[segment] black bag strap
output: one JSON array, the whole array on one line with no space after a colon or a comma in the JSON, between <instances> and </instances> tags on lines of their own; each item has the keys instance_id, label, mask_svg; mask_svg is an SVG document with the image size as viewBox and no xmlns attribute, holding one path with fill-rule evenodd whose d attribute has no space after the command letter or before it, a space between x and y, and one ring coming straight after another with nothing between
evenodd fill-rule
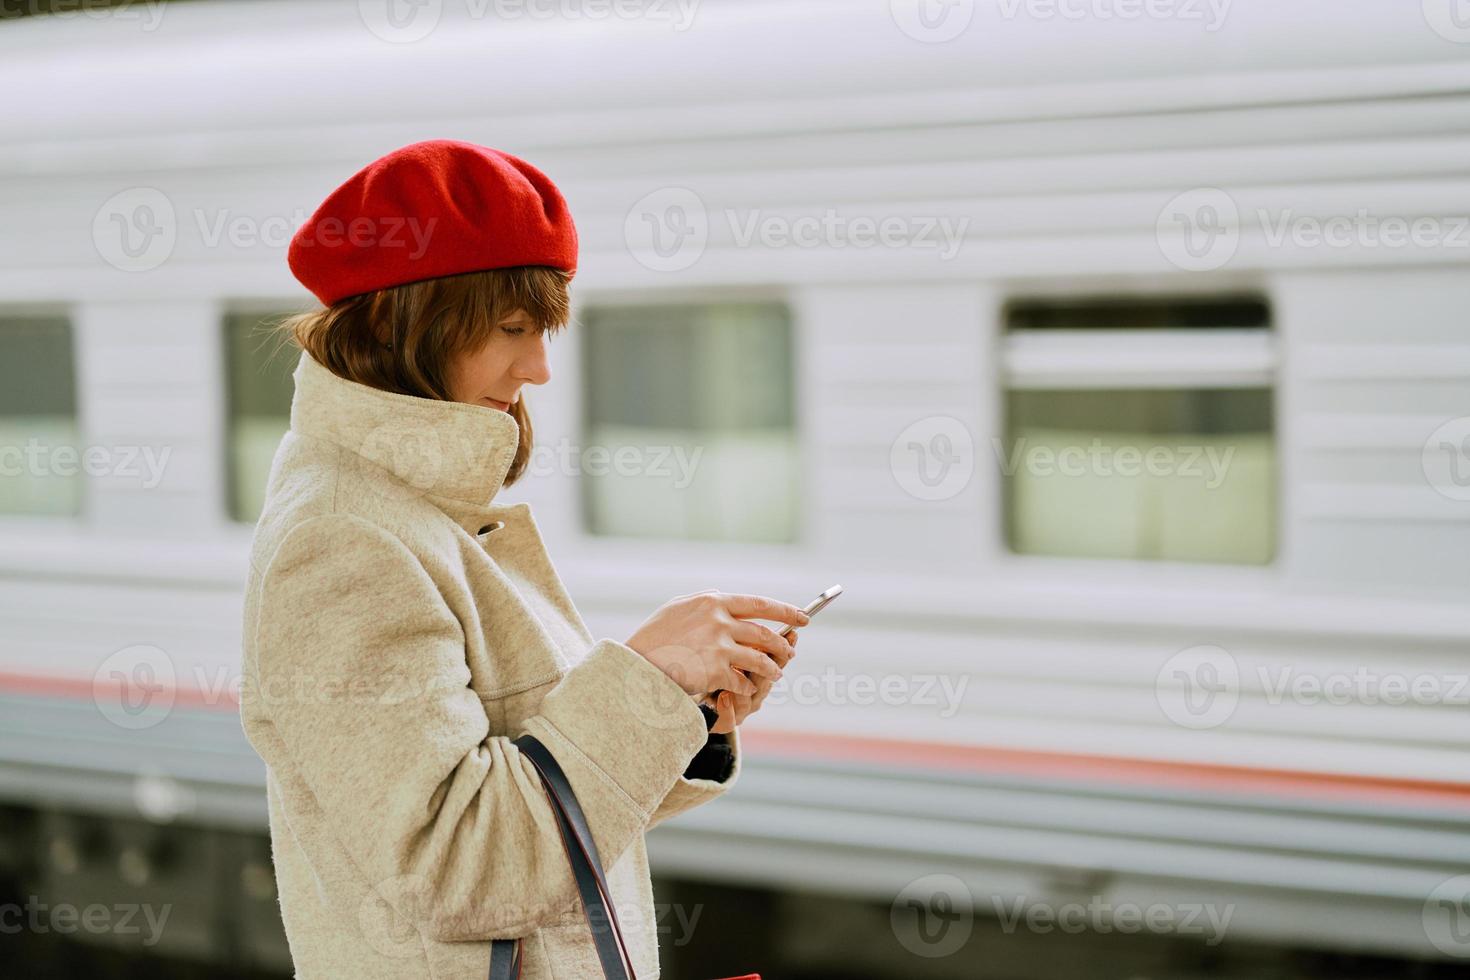
<instances>
[{"instance_id":1,"label":"black bag strap","mask_svg":"<svg viewBox=\"0 0 1470 980\"><path fill-rule=\"evenodd\" d=\"M550 751L534 735L524 734L513 741L538 771L558 824L559 833L580 894L605 980L637 980L626 949L599 854L582 810L568 779ZM489 980L517 980L521 965L520 941L515 939L492 940Z\"/></svg>"},{"instance_id":2,"label":"black bag strap","mask_svg":"<svg viewBox=\"0 0 1470 980\"><path fill-rule=\"evenodd\" d=\"M516 939L493 939L489 975L489 980L519 980L521 970L520 941Z\"/></svg>"}]
</instances>

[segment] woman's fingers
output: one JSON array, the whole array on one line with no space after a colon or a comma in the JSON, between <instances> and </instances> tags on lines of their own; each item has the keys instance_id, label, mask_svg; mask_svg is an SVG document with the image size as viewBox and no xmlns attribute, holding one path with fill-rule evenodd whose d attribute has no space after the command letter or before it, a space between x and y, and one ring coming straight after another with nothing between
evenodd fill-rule
<instances>
[{"instance_id":1,"label":"woman's fingers","mask_svg":"<svg viewBox=\"0 0 1470 980\"><path fill-rule=\"evenodd\" d=\"M780 672L775 660L762 652L744 646L731 657L730 679L723 690L719 691L714 704L718 717L710 732L724 734L731 732L751 714L760 709ZM786 642L794 648L799 636L794 629L786 638ZM747 669L753 671L754 677L744 674Z\"/></svg>"},{"instance_id":2,"label":"woman's fingers","mask_svg":"<svg viewBox=\"0 0 1470 980\"><path fill-rule=\"evenodd\" d=\"M737 645L730 651L729 664L755 675L776 679L781 674L781 667L773 658L762 651L743 645Z\"/></svg>"},{"instance_id":3,"label":"woman's fingers","mask_svg":"<svg viewBox=\"0 0 1470 980\"><path fill-rule=\"evenodd\" d=\"M810 617L798 607L765 596L738 594L724 596L724 606L730 614L739 618L758 618L777 621L795 626L806 626L810 621Z\"/></svg>"},{"instance_id":4,"label":"woman's fingers","mask_svg":"<svg viewBox=\"0 0 1470 980\"><path fill-rule=\"evenodd\" d=\"M732 665L726 672L728 676L726 682L721 686L726 690L738 695L749 696L755 693L757 689L756 681Z\"/></svg>"},{"instance_id":5,"label":"woman's fingers","mask_svg":"<svg viewBox=\"0 0 1470 980\"><path fill-rule=\"evenodd\" d=\"M795 652L788 640L784 639L768 628L752 622L741 620L731 626L732 637L743 646L762 651L768 654L779 666L784 667Z\"/></svg>"}]
</instances>

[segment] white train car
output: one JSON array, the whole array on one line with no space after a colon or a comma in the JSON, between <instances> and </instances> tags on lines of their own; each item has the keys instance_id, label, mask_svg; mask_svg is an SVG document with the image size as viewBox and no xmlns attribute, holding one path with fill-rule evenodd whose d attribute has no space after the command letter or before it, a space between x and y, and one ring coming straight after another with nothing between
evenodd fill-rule
<instances>
[{"instance_id":1,"label":"white train car","mask_svg":"<svg viewBox=\"0 0 1470 980\"><path fill-rule=\"evenodd\" d=\"M583 240L575 326L552 343L553 382L527 394L545 456L504 498L528 502L594 635L624 636L668 596L711 587L803 600L839 580L847 593L806 631L791 685L746 727L747 767L737 791L650 836L658 871L873 897L942 890L977 910L1095 902L1229 910L1229 939L1448 958L1470 954L1452 913L1470 892L1470 323L1470 32L1447 3L1066 4L704 2L640 5L230 3L143 5L0 24L0 82L13 94L0 135L0 601L0 794L27 827L48 874L65 874L90 852L67 821L99 813L239 831L239 886L269 913L262 768L241 735L232 697L249 524L289 398L289 361L267 359L255 323L310 303L284 262L288 235L337 181L378 154L418 138L465 138L527 156L566 190ZM150 888L193 867L142 839L129 866ZM652 443L670 451L627 472L581 447Z\"/></svg>"}]
</instances>

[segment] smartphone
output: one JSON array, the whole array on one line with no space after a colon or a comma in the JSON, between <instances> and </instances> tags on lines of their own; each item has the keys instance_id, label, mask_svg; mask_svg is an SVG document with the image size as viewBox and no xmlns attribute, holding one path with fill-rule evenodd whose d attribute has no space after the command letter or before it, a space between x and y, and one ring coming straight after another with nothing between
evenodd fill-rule
<instances>
[{"instance_id":1,"label":"smartphone","mask_svg":"<svg viewBox=\"0 0 1470 980\"><path fill-rule=\"evenodd\" d=\"M838 584L828 588L802 609L811 618L843 592L842 586ZM794 627L789 624L776 631L779 636L786 636Z\"/></svg>"}]
</instances>

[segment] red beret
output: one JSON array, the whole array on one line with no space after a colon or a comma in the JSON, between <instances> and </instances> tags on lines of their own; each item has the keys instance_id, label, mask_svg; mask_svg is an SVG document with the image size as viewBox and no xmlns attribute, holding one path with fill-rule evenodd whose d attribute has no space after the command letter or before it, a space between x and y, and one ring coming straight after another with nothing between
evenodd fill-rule
<instances>
[{"instance_id":1,"label":"red beret","mask_svg":"<svg viewBox=\"0 0 1470 980\"><path fill-rule=\"evenodd\" d=\"M409 282L481 270L530 265L551 266L575 275L578 246L576 231L563 196L547 176L524 160L491 148L456 140L429 140L404 146L368 164L333 191L292 237L287 261L296 278L326 306L350 296Z\"/></svg>"}]
</instances>

